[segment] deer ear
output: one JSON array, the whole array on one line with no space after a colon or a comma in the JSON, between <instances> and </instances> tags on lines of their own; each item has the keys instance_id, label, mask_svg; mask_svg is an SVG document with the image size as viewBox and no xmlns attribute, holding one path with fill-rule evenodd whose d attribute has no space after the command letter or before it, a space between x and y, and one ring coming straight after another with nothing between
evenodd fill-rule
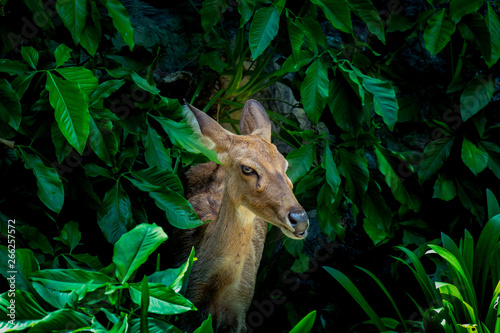
<instances>
[{"instance_id":1,"label":"deer ear","mask_svg":"<svg viewBox=\"0 0 500 333\"><path fill-rule=\"evenodd\" d=\"M258 135L263 139L269 142L271 141L271 123L270 119L265 110L260 103L256 101L251 99L246 102L242 112L240 123L241 134L246 135Z\"/></svg>"},{"instance_id":2,"label":"deer ear","mask_svg":"<svg viewBox=\"0 0 500 333\"><path fill-rule=\"evenodd\" d=\"M183 106L183 114L188 123L199 137L201 141L206 147L219 153L225 151L228 146L232 136L234 135L225 129L213 119L202 111L187 103Z\"/></svg>"}]
</instances>

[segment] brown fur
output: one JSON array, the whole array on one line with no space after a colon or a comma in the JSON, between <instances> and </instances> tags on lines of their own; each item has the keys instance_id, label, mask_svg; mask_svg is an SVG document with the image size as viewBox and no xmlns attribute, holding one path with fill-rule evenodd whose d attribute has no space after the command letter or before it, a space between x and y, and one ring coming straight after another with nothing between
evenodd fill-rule
<instances>
[{"instance_id":1,"label":"brown fur","mask_svg":"<svg viewBox=\"0 0 500 333\"><path fill-rule=\"evenodd\" d=\"M212 220L198 228L185 232L195 248L198 260L194 263L186 296L199 308L198 314L190 312L185 321L191 330L197 327L208 314L212 314L217 332L246 332L245 316L253 296L256 274L260 262L267 229L266 222L276 225L288 236L294 238L303 238L305 232L299 233L308 227L303 220L300 227L291 224L289 218L290 211L303 212L292 192L292 184L286 174L287 162L270 141L271 133L270 120L262 107L256 101L248 101L243 111L241 122L242 135L238 136L226 131L216 122L200 111L190 106L192 114L188 116L194 129L199 131L204 143L217 152L221 165L210 162L193 167L187 174L188 182L187 198L202 221ZM242 164L255 170L255 174L245 174L242 170Z\"/></svg>"}]
</instances>

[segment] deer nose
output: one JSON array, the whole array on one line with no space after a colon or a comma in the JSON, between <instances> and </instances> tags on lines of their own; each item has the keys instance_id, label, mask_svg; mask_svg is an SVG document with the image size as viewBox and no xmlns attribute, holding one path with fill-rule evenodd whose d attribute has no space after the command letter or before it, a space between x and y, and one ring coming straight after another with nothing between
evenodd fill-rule
<instances>
[{"instance_id":1,"label":"deer nose","mask_svg":"<svg viewBox=\"0 0 500 333\"><path fill-rule=\"evenodd\" d=\"M309 222L307 214L303 209L296 209L289 212L288 217L290 224L294 229L295 230L294 232L295 236L299 237L301 238L306 236L307 235L307 231L309 224Z\"/></svg>"}]
</instances>

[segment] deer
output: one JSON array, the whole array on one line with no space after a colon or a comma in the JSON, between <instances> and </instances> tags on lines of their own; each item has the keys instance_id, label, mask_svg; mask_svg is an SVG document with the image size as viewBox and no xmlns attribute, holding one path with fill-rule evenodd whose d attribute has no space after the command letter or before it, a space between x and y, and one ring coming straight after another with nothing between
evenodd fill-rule
<instances>
[{"instance_id":1,"label":"deer","mask_svg":"<svg viewBox=\"0 0 500 333\"><path fill-rule=\"evenodd\" d=\"M268 223L277 227L289 238L300 240L306 238L309 225L308 216L292 192L293 185L287 175L288 162L271 142L271 120L262 105L255 100L248 100L244 105L240 121L240 135L228 131L212 118L192 105L185 103L183 113L189 124L205 146L217 153L219 164L211 162L196 165L186 172L187 184L186 196L201 221L209 221L189 231L184 241L194 245L197 259L193 264L186 293L186 297L197 307L198 311L188 313L183 320L187 329L192 331L210 314L216 332L246 332L246 314L253 298L256 277L264 247Z\"/></svg>"}]
</instances>

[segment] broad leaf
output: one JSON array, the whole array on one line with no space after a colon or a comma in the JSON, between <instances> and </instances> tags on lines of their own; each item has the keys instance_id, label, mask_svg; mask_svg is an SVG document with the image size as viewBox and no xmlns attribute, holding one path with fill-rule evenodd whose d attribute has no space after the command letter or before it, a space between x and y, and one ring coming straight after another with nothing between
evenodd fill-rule
<instances>
[{"instance_id":1,"label":"broad leaf","mask_svg":"<svg viewBox=\"0 0 500 333\"><path fill-rule=\"evenodd\" d=\"M164 232L163 229L155 224L142 224L137 226L132 230L123 235L116 243L114 248L113 261L115 265L115 272L116 276L121 283L125 283L138 268L148 259L149 255L153 253L159 245L165 241L168 237Z\"/></svg>"},{"instance_id":2,"label":"broad leaf","mask_svg":"<svg viewBox=\"0 0 500 333\"><path fill-rule=\"evenodd\" d=\"M369 173L366 160L359 156L357 153L349 151L345 149L340 149L339 152L340 168L341 174L346 178L346 189L350 199L357 204L361 203L363 197L368 189Z\"/></svg>"},{"instance_id":3,"label":"broad leaf","mask_svg":"<svg viewBox=\"0 0 500 333\"><path fill-rule=\"evenodd\" d=\"M83 330L89 327L92 319L88 316L82 313L75 310L69 309L62 309L50 313L36 323L29 331L32 333L37 333L56 332L63 331L68 329L68 323L71 323L71 328L75 330Z\"/></svg>"},{"instance_id":4,"label":"broad leaf","mask_svg":"<svg viewBox=\"0 0 500 333\"><path fill-rule=\"evenodd\" d=\"M201 24L203 29L205 33L209 33L213 26L215 26L220 20L223 14L228 7L226 0L203 0L202 7L200 11L201 19Z\"/></svg>"},{"instance_id":5,"label":"broad leaf","mask_svg":"<svg viewBox=\"0 0 500 333\"><path fill-rule=\"evenodd\" d=\"M27 153L21 149L22 156L25 163L25 167L32 170L37 180L37 184L38 190L37 194L40 199L48 208L57 213L61 211L64 201L64 190L62 182L55 168L45 166L40 157L36 155Z\"/></svg>"},{"instance_id":6,"label":"broad leaf","mask_svg":"<svg viewBox=\"0 0 500 333\"><path fill-rule=\"evenodd\" d=\"M433 198L438 198L445 201L449 201L456 197L457 193L453 181L439 175L438 178L435 183L434 186Z\"/></svg>"},{"instance_id":7,"label":"broad leaf","mask_svg":"<svg viewBox=\"0 0 500 333\"><path fill-rule=\"evenodd\" d=\"M399 108L394 89L390 82L381 80L364 75L362 76L362 86L368 91L374 95L373 102L375 112L382 117L388 128L392 131L398 118L398 110Z\"/></svg>"},{"instance_id":8,"label":"broad leaf","mask_svg":"<svg viewBox=\"0 0 500 333\"><path fill-rule=\"evenodd\" d=\"M316 310L314 310L307 315L303 318L302 318L300 322L296 324L292 330L288 333L309 333L311 330L314 324L316 316Z\"/></svg>"},{"instance_id":9,"label":"broad leaf","mask_svg":"<svg viewBox=\"0 0 500 333\"><path fill-rule=\"evenodd\" d=\"M364 21L368 28L370 32L377 36L380 41L385 44L386 41L385 38L384 24L381 19L379 15L378 11L374 6L370 0L351 0L347 3L354 9L359 17Z\"/></svg>"},{"instance_id":10,"label":"broad leaf","mask_svg":"<svg viewBox=\"0 0 500 333\"><path fill-rule=\"evenodd\" d=\"M68 47L64 44L60 44L55 50L54 53L56 61L56 65L57 67L61 66L67 62L71 57L71 53L72 49Z\"/></svg>"},{"instance_id":11,"label":"broad leaf","mask_svg":"<svg viewBox=\"0 0 500 333\"><path fill-rule=\"evenodd\" d=\"M221 74L228 66L228 64L221 59L221 56L220 51L215 50L208 52L204 52L200 55L199 60L199 67L208 66L216 72Z\"/></svg>"},{"instance_id":12,"label":"broad leaf","mask_svg":"<svg viewBox=\"0 0 500 333\"><path fill-rule=\"evenodd\" d=\"M413 169L410 163L400 154L388 150L380 145L375 145L375 152L377 159L377 164L380 171L385 176L385 181L391 190L394 198L404 205L415 211L419 210L421 202L415 195L409 193L403 184L404 177L409 170L412 175Z\"/></svg>"},{"instance_id":13,"label":"broad leaf","mask_svg":"<svg viewBox=\"0 0 500 333\"><path fill-rule=\"evenodd\" d=\"M14 80L12 82L12 87L16 92L20 100L23 97L30 84L32 80L37 74L37 72L31 72L30 74L26 75L20 75L16 76Z\"/></svg>"},{"instance_id":14,"label":"broad leaf","mask_svg":"<svg viewBox=\"0 0 500 333\"><path fill-rule=\"evenodd\" d=\"M183 313L197 308L188 300L173 290L161 284L155 284L151 283L149 286L149 312L164 315L171 315ZM133 284L129 289L132 301L137 304L140 305L142 284Z\"/></svg>"},{"instance_id":15,"label":"broad leaf","mask_svg":"<svg viewBox=\"0 0 500 333\"><path fill-rule=\"evenodd\" d=\"M465 137L463 139L461 155L463 161L466 166L477 176L481 172L487 167L488 159L488 154L480 149Z\"/></svg>"},{"instance_id":16,"label":"broad leaf","mask_svg":"<svg viewBox=\"0 0 500 333\"><path fill-rule=\"evenodd\" d=\"M11 85L6 79L2 78L0 81L0 119L8 124L17 131L21 123L22 117L21 110L21 106L19 98L16 92Z\"/></svg>"},{"instance_id":17,"label":"broad leaf","mask_svg":"<svg viewBox=\"0 0 500 333\"><path fill-rule=\"evenodd\" d=\"M102 100L106 99L107 98L121 87L122 87L125 82L125 80L120 79L122 80L108 80L100 84L98 88L94 92L91 96L90 101L90 106L92 106L96 105L101 106L102 104Z\"/></svg>"},{"instance_id":18,"label":"broad leaf","mask_svg":"<svg viewBox=\"0 0 500 333\"><path fill-rule=\"evenodd\" d=\"M127 10L119 0L106 0L106 7L112 19L113 24L120 34L123 39L129 47L130 50L132 51L134 47L133 30Z\"/></svg>"},{"instance_id":19,"label":"broad leaf","mask_svg":"<svg viewBox=\"0 0 500 333\"><path fill-rule=\"evenodd\" d=\"M91 95L95 92L98 87L98 80L93 73L89 70L83 67L65 67L56 69L56 71L60 74L67 80L78 84L79 88L84 92L86 97L86 101L89 101Z\"/></svg>"},{"instance_id":20,"label":"broad leaf","mask_svg":"<svg viewBox=\"0 0 500 333\"><path fill-rule=\"evenodd\" d=\"M491 75L487 77L481 75L470 81L467 85L462 94L460 98L460 110L463 122L469 119L486 106L490 101L492 99L495 88L495 80Z\"/></svg>"},{"instance_id":21,"label":"broad leaf","mask_svg":"<svg viewBox=\"0 0 500 333\"><path fill-rule=\"evenodd\" d=\"M47 72L46 88L49 92L49 100L51 105L55 111L55 118L62 133L71 145L81 154L85 148L89 132L90 120L90 116L85 96L77 83L63 80L54 75L50 72Z\"/></svg>"},{"instance_id":22,"label":"broad leaf","mask_svg":"<svg viewBox=\"0 0 500 333\"><path fill-rule=\"evenodd\" d=\"M68 0L64 1L57 1L56 8L58 14L61 20L65 26L70 32L73 38L74 42L78 45L80 41L80 36L84 29L86 21L87 15L87 0Z\"/></svg>"},{"instance_id":23,"label":"broad leaf","mask_svg":"<svg viewBox=\"0 0 500 333\"><path fill-rule=\"evenodd\" d=\"M330 83L328 104L331 112L336 124L345 132L351 132L356 133L359 129L361 125L361 116L362 114L360 108L354 104L353 100L350 95L356 97L352 92L348 91L347 82L342 77L342 75L337 75Z\"/></svg>"},{"instance_id":24,"label":"broad leaf","mask_svg":"<svg viewBox=\"0 0 500 333\"><path fill-rule=\"evenodd\" d=\"M185 263L178 268L174 268L161 271L157 271L147 278L148 282L162 284L170 288L176 292L183 294L187 286L187 284L192 267L194 258L194 247L191 252L189 257Z\"/></svg>"},{"instance_id":25,"label":"broad leaf","mask_svg":"<svg viewBox=\"0 0 500 333\"><path fill-rule=\"evenodd\" d=\"M37 50L30 46L26 47L27 46L23 46L21 49L21 54L23 58L32 68L36 70L36 67L38 63L39 58L39 54Z\"/></svg>"},{"instance_id":26,"label":"broad leaf","mask_svg":"<svg viewBox=\"0 0 500 333\"><path fill-rule=\"evenodd\" d=\"M145 155L146 161L150 167L156 166L161 169L172 170L172 161L170 157L170 151L166 149L163 143L162 139L158 134L155 129L148 124L147 132L143 135L143 139L145 150Z\"/></svg>"},{"instance_id":27,"label":"broad leaf","mask_svg":"<svg viewBox=\"0 0 500 333\"><path fill-rule=\"evenodd\" d=\"M480 141L480 145L481 149L488 153L488 168L495 174L498 179L500 179L500 147L497 145L493 143L486 141Z\"/></svg>"},{"instance_id":28,"label":"broad leaf","mask_svg":"<svg viewBox=\"0 0 500 333\"><path fill-rule=\"evenodd\" d=\"M287 17L287 28L289 36L291 49L292 49L292 58L295 65L299 63L300 51L301 47L304 42L304 32L295 23L291 18Z\"/></svg>"},{"instance_id":29,"label":"broad leaf","mask_svg":"<svg viewBox=\"0 0 500 333\"><path fill-rule=\"evenodd\" d=\"M70 253L72 252L74 248L78 245L81 239L81 233L78 228L78 223L74 221L69 221L71 222L66 223L61 231L61 233L60 237L55 237L54 239L62 242L67 245L70 249Z\"/></svg>"},{"instance_id":30,"label":"broad leaf","mask_svg":"<svg viewBox=\"0 0 500 333\"><path fill-rule=\"evenodd\" d=\"M299 148L288 153L286 158L289 164L289 167L287 171L287 174L291 181L294 183L308 172L312 165L315 159L316 155L316 150L314 144L308 144L302 146Z\"/></svg>"},{"instance_id":31,"label":"broad leaf","mask_svg":"<svg viewBox=\"0 0 500 333\"><path fill-rule=\"evenodd\" d=\"M112 123L109 119L96 117L92 113L90 120L90 127L88 140L92 149L99 158L109 166L115 165L115 156L118 151L118 140L114 132L112 131L113 127Z\"/></svg>"},{"instance_id":32,"label":"broad leaf","mask_svg":"<svg viewBox=\"0 0 500 333\"><path fill-rule=\"evenodd\" d=\"M463 16L470 13L475 12L481 7L484 1L485 0L451 0L450 3L450 16L456 21L460 19Z\"/></svg>"},{"instance_id":33,"label":"broad leaf","mask_svg":"<svg viewBox=\"0 0 500 333\"><path fill-rule=\"evenodd\" d=\"M101 39L101 34L98 29L97 30L94 26L86 25L80 37L80 43L91 56L95 56Z\"/></svg>"},{"instance_id":34,"label":"broad leaf","mask_svg":"<svg viewBox=\"0 0 500 333\"><path fill-rule=\"evenodd\" d=\"M459 22L458 27L462 36L465 40L470 41L477 44L478 47L484 60L488 64L491 60L491 53L492 49L490 32L486 24L485 18L480 14L475 12L474 14L468 15Z\"/></svg>"},{"instance_id":35,"label":"broad leaf","mask_svg":"<svg viewBox=\"0 0 500 333\"><path fill-rule=\"evenodd\" d=\"M16 293L20 291L34 291L31 286L31 282L27 279L32 273L39 270L39 265L32 250L19 248L13 250L12 245L8 247L0 244L0 259L2 260L0 263L0 274L5 277L9 283L13 281L12 276L16 277L14 282ZM14 238L8 238L11 240Z\"/></svg>"},{"instance_id":36,"label":"broad leaf","mask_svg":"<svg viewBox=\"0 0 500 333\"><path fill-rule=\"evenodd\" d=\"M133 219L130 199L118 181L106 194L103 200L104 211L98 211L97 217L97 221L104 235L109 242L113 244L124 234L127 232L127 226L132 223Z\"/></svg>"},{"instance_id":37,"label":"broad leaf","mask_svg":"<svg viewBox=\"0 0 500 333\"><path fill-rule=\"evenodd\" d=\"M44 270L40 270L35 272L30 275L30 280L35 281L50 289L58 291L70 291L77 290L85 286L87 292L91 292L108 284L117 281L112 278L100 272L90 271L79 269L46 269Z\"/></svg>"},{"instance_id":38,"label":"broad leaf","mask_svg":"<svg viewBox=\"0 0 500 333\"><path fill-rule=\"evenodd\" d=\"M450 40L452 35L455 31L456 27L455 23L446 16L446 12L444 8L443 8L428 20L425 30L423 35L426 49L430 52L431 56L435 56L437 54L447 45Z\"/></svg>"},{"instance_id":39,"label":"broad leaf","mask_svg":"<svg viewBox=\"0 0 500 333\"><path fill-rule=\"evenodd\" d=\"M352 23L350 13L350 9L346 0L311 0L311 2L319 6L322 10L327 18L335 29L338 29L346 33L352 33L353 31Z\"/></svg>"},{"instance_id":40,"label":"broad leaf","mask_svg":"<svg viewBox=\"0 0 500 333\"><path fill-rule=\"evenodd\" d=\"M198 328L192 333L213 333L212 319L211 314L209 314L207 319L201 324L199 328Z\"/></svg>"},{"instance_id":41,"label":"broad leaf","mask_svg":"<svg viewBox=\"0 0 500 333\"><path fill-rule=\"evenodd\" d=\"M253 59L257 59L266 49L277 34L279 29L279 24L280 14L278 9L274 6L260 8L256 11L250 27L249 38L249 44L251 53Z\"/></svg>"},{"instance_id":42,"label":"broad leaf","mask_svg":"<svg viewBox=\"0 0 500 333\"><path fill-rule=\"evenodd\" d=\"M363 198L362 210L365 215L363 222L363 226L366 233L373 241L374 245L378 245L388 240L392 237L393 233L391 229L392 220L392 216L390 208L386 204L380 192L381 190L376 181L370 180L366 194Z\"/></svg>"},{"instance_id":43,"label":"broad leaf","mask_svg":"<svg viewBox=\"0 0 500 333\"><path fill-rule=\"evenodd\" d=\"M328 91L329 85L327 68L324 62L318 57L308 68L306 71L306 76L300 87L300 93L304 110L311 121L315 124L317 124L322 113L326 105L328 97Z\"/></svg>"},{"instance_id":44,"label":"broad leaf","mask_svg":"<svg viewBox=\"0 0 500 333\"><path fill-rule=\"evenodd\" d=\"M453 144L453 138L443 138L431 142L426 146L419 162L418 175L420 180L423 182L429 179L435 172L441 168L445 161L448 157L451 151Z\"/></svg>"},{"instance_id":45,"label":"broad leaf","mask_svg":"<svg viewBox=\"0 0 500 333\"><path fill-rule=\"evenodd\" d=\"M252 16L254 12L255 6L255 1L253 0L240 0L238 4L238 12L239 12L241 16L240 23L240 28L244 26L250 19Z\"/></svg>"},{"instance_id":46,"label":"broad leaf","mask_svg":"<svg viewBox=\"0 0 500 333\"><path fill-rule=\"evenodd\" d=\"M159 191L165 186L181 195L185 193L179 176L175 172L171 171L154 166L147 169L136 170L131 172L131 175L135 178L133 184L142 191L150 192ZM126 178L131 179L130 177L126 176Z\"/></svg>"},{"instance_id":47,"label":"broad leaf","mask_svg":"<svg viewBox=\"0 0 500 333\"><path fill-rule=\"evenodd\" d=\"M45 317L47 313L37 302L35 298L31 293L18 289L15 293L15 300L17 305L22 304L22 306L16 306L15 311L15 320L9 316L11 304L9 300L13 299L11 295L9 297L10 291L4 293L0 295L0 332L15 331L20 331L34 325ZM12 322L8 321L12 320Z\"/></svg>"},{"instance_id":48,"label":"broad leaf","mask_svg":"<svg viewBox=\"0 0 500 333\"><path fill-rule=\"evenodd\" d=\"M500 57L500 20L498 16L494 10L491 6L489 2L487 2L488 10L485 19L486 25L488 30L490 34L491 53L491 57L489 62L487 62L488 66L491 67L496 64Z\"/></svg>"},{"instance_id":49,"label":"broad leaf","mask_svg":"<svg viewBox=\"0 0 500 333\"><path fill-rule=\"evenodd\" d=\"M188 229L200 226L202 223L198 218L191 205L183 196L164 186L160 192L150 192L149 195L154 199L157 206L165 212L166 217L170 224L180 229Z\"/></svg>"},{"instance_id":50,"label":"broad leaf","mask_svg":"<svg viewBox=\"0 0 500 333\"><path fill-rule=\"evenodd\" d=\"M13 75L24 75L28 70L27 66L23 63L17 61L13 61L8 59L0 59L0 72L6 73L12 76Z\"/></svg>"},{"instance_id":51,"label":"broad leaf","mask_svg":"<svg viewBox=\"0 0 500 333\"><path fill-rule=\"evenodd\" d=\"M341 183L341 179L338 171L336 163L334 162L333 155L329 147L329 143L326 143L326 147L324 156L323 161L321 166L326 170L326 181L330 186L333 192L337 191Z\"/></svg>"}]
</instances>

